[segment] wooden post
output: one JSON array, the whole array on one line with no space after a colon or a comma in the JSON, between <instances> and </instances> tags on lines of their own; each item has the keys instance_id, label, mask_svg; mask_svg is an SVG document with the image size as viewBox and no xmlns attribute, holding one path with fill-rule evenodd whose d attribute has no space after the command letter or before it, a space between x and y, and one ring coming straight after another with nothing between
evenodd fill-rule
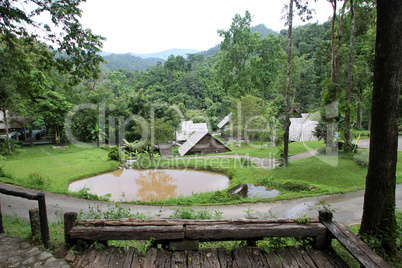
<instances>
[{"instance_id":1,"label":"wooden post","mask_svg":"<svg viewBox=\"0 0 402 268\"><path fill-rule=\"evenodd\" d=\"M77 220L77 213L73 212L69 212L64 214L64 225L65 239L65 243L70 246L74 246L76 242L76 240L71 238L70 231L75 225L75 224Z\"/></svg>"},{"instance_id":2,"label":"wooden post","mask_svg":"<svg viewBox=\"0 0 402 268\"><path fill-rule=\"evenodd\" d=\"M4 233L3 220L2 219L1 204L1 199L0 202L0 233Z\"/></svg>"},{"instance_id":3,"label":"wooden post","mask_svg":"<svg viewBox=\"0 0 402 268\"><path fill-rule=\"evenodd\" d=\"M321 250L322 249L327 249L331 247L331 243L332 237L331 233L327 230L326 235L323 237L317 237L314 241L314 248ZM319 220L321 223L326 222L332 222L333 216L333 212L327 209L323 210L320 210L319 213Z\"/></svg>"},{"instance_id":4,"label":"wooden post","mask_svg":"<svg viewBox=\"0 0 402 268\"><path fill-rule=\"evenodd\" d=\"M35 209L33 209L29 210L29 214L31 229L32 236L34 240L40 239L39 238L39 234L41 233L40 226L40 222L39 209L37 208Z\"/></svg>"},{"instance_id":5,"label":"wooden post","mask_svg":"<svg viewBox=\"0 0 402 268\"><path fill-rule=\"evenodd\" d=\"M50 239L48 223L47 215L45 198L45 194L43 193L38 193L37 195L39 211L40 224L42 241L44 245L44 246L47 250L50 246Z\"/></svg>"}]
</instances>

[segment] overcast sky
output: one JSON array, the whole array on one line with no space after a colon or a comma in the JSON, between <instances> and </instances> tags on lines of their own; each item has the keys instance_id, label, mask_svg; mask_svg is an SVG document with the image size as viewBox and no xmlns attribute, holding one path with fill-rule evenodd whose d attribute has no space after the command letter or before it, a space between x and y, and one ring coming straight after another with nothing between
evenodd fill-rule
<instances>
[{"instance_id":1,"label":"overcast sky","mask_svg":"<svg viewBox=\"0 0 402 268\"><path fill-rule=\"evenodd\" d=\"M220 43L222 39L216 34L218 29L229 29L233 18L236 13L244 16L247 9L253 17L252 25L264 24L268 27L278 32L285 27L281 12L285 3L289 0L205 0L201 1L185 0L88 0L80 6L83 11L83 15L81 21L84 27L92 28L93 32L108 38L104 43L103 51L117 53L125 53L129 52L142 54L162 51L174 48L206 50ZM332 5L325 0L318 0L318 2L311 1L310 5L317 11L314 17L310 22L324 23L331 15ZM295 17L295 25L302 24L301 19Z\"/></svg>"}]
</instances>

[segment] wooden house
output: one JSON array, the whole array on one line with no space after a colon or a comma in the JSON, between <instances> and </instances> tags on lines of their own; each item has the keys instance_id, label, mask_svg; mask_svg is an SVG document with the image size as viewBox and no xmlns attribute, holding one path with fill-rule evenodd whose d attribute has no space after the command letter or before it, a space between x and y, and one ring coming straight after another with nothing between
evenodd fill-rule
<instances>
[{"instance_id":1,"label":"wooden house","mask_svg":"<svg viewBox=\"0 0 402 268\"><path fill-rule=\"evenodd\" d=\"M197 154L205 154L220 153L232 151L228 147L214 137L210 133L202 132L196 132L179 148L178 152L182 156L192 153Z\"/></svg>"}]
</instances>

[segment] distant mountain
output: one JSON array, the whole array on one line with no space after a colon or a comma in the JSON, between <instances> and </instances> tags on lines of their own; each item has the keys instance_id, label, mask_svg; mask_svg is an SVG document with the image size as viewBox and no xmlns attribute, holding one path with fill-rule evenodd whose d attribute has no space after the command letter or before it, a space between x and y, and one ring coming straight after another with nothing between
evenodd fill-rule
<instances>
[{"instance_id":1,"label":"distant mountain","mask_svg":"<svg viewBox=\"0 0 402 268\"><path fill-rule=\"evenodd\" d=\"M106 62L107 62L105 66L107 68L105 69L110 69L112 70L121 68L122 69L127 69L133 71L137 70L144 71L148 69L150 67L156 65L159 61L163 64L166 60L159 58L148 58L144 59L140 57L134 56L128 53L126 54L111 54L104 56L103 57Z\"/></svg>"},{"instance_id":2,"label":"distant mountain","mask_svg":"<svg viewBox=\"0 0 402 268\"><path fill-rule=\"evenodd\" d=\"M178 56L179 55L185 57L187 57L187 54L191 54L200 52L200 50L190 49L179 49L176 48L172 49L160 52L147 54L140 54L130 53L134 56L140 57L145 59L148 58L161 58L165 60L167 60L170 55Z\"/></svg>"},{"instance_id":3,"label":"distant mountain","mask_svg":"<svg viewBox=\"0 0 402 268\"><path fill-rule=\"evenodd\" d=\"M268 36L270 34L278 35L279 33L274 31L274 30L267 28L264 24L260 24L252 27L252 32L258 32L260 33L262 38L264 38Z\"/></svg>"},{"instance_id":4,"label":"distant mountain","mask_svg":"<svg viewBox=\"0 0 402 268\"><path fill-rule=\"evenodd\" d=\"M112 70L121 68L131 70L145 70L150 67L155 65L159 62L163 64L167 60L170 55L187 57L187 54L200 54L206 57L214 55L218 53L220 49L220 44L219 44L205 51L201 51L193 49L177 49L177 48L155 53L145 54L126 53L124 54L115 54L107 52L101 52L100 55L103 56L107 63L104 67ZM261 24L252 27L252 32L259 32L263 38L270 34L278 35L278 33L268 28L265 25Z\"/></svg>"}]
</instances>

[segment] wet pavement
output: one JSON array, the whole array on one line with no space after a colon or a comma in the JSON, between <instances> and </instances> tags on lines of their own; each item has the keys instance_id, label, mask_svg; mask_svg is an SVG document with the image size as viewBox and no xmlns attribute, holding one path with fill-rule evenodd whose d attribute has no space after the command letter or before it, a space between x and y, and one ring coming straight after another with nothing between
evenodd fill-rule
<instances>
[{"instance_id":1,"label":"wet pavement","mask_svg":"<svg viewBox=\"0 0 402 268\"><path fill-rule=\"evenodd\" d=\"M56 267L67 268L69 267L64 260L59 260L54 257L51 253L47 251L41 246L32 246L20 238L10 238L5 234L0 234L0 268L39 267Z\"/></svg>"}]
</instances>

